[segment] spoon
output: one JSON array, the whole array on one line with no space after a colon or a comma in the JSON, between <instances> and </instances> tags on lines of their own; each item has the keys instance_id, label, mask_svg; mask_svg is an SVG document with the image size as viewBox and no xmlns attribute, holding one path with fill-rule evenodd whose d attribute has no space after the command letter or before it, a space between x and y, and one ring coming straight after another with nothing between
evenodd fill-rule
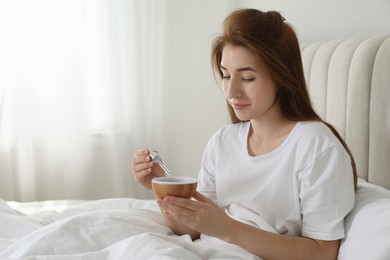
<instances>
[{"instance_id":1,"label":"spoon","mask_svg":"<svg viewBox=\"0 0 390 260\"><path fill-rule=\"evenodd\" d=\"M163 170L167 176L172 177L172 175L168 168L164 165L159 154L155 151L152 152L151 151L149 156L151 157L153 163L156 164L156 163L159 164L159 165Z\"/></svg>"}]
</instances>

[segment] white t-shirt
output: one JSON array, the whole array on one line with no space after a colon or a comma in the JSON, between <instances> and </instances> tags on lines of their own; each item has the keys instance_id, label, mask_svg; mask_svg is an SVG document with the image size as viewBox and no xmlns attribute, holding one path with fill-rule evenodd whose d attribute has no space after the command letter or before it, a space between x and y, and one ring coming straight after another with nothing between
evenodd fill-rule
<instances>
[{"instance_id":1,"label":"white t-shirt","mask_svg":"<svg viewBox=\"0 0 390 260\"><path fill-rule=\"evenodd\" d=\"M268 154L253 157L248 154L247 145L247 139L250 126L250 122L227 125L222 128L211 137L204 152L199 178L198 191L216 202L219 206L227 209L235 219L259 227L264 221L274 228L278 233L296 236L301 236L324 240L335 240L344 237L344 218L352 208L354 204L354 191L353 176L350 157L342 145L327 126L319 122L298 122L281 145Z\"/></svg>"}]
</instances>

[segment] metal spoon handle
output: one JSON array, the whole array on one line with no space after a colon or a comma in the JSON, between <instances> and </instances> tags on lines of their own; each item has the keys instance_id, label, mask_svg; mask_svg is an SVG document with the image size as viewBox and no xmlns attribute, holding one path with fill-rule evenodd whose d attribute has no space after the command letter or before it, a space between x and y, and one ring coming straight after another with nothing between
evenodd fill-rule
<instances>
[{"instance_id":1,"label":"metal spoon handle","mask_svg":"<svg viewBox=\"0 0 390 260\"><path fill-rule=\"evenodd\" d=\"M158 164L160 165L160 166L164 171L167 176L172 177L172 175L168 168L160 161Z\"/></svg>"},{"instance_id":2,"label":"metal spoon handle","mask_svg":"<svg viewBox=\"0 0 390 260\"><path fill-rule=\"evenodd\" d=\"M154 152L150 152L150 156L152 159L153 163L155 163L159 164L159 165L163 170L167 176L172 177L172 175L168 168L163 164L160 156L157 152L153 151Z\"/></svg>"},{"instance_id":3,"label":"metal spoon handle","mask_svg":"<svg viewBox=\"0 0 390 260\"><path fill-rule=\"evenodd\" d=\"M154 151L152 152L150 152L149 156L150 156L153 162L153 163L157 163L161 162L161 159L158 153Z\"/></svg>"}]
</instances>

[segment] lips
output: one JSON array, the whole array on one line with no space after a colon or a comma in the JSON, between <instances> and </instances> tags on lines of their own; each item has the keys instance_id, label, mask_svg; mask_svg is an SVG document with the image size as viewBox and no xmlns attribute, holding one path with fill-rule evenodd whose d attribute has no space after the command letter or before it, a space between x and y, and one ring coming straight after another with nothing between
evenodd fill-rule
<instances>
[{"instance_id":1,"label":"lips","mask_svg":"<svg viewBox=\"0 0 390 260\"><path fill-rule=\"evenodd\" d=\"M238 110L246 108L248 105L249 107L249 104L233 103L231 103L231 107L232 106L234 110Z\"/></svg>"}]
</instances>

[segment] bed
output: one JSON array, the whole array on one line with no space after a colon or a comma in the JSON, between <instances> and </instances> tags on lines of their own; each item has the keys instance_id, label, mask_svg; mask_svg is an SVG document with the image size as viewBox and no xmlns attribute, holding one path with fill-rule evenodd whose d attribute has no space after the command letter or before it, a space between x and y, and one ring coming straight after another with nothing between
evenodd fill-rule
<instances>
[{"instance_id":1,"label":"bed","mask_svg":"<svg viewBox=\"0 0 390 260\"><path fill-rule=\"evenodd\" d=\"M360 259L390 259L390 111L390 35L312 43L305 45L302 50L305 74L314 105L319 114L335 126L347 141L355 157L359 176L355 206L346 219L346 236L342 241L338 258L343 260ZM203 236L200 240L192 241L189 236L176 236L165 226L162 217L154 200L142 200L130 198L114 198L94 201L75 201L65 200L33 202L24 203L0 200L0 259L170 259L260 259L235 245L229 244L212 237ZM265 222L263 228L273 231Z\"/></svg>"}]
</instances>

